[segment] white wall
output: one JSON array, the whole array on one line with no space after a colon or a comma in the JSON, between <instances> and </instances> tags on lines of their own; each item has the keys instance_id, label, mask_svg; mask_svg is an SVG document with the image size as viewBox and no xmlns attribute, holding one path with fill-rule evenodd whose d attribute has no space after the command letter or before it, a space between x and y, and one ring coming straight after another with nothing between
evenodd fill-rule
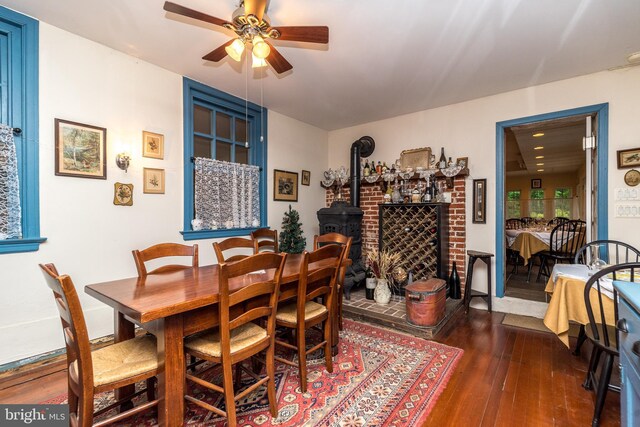
<instances>
[{"instance_id":1,"label":"white wall","mask_svg":"<svg viewBox=\"0 0 640 427\"><path fill-rule=\"evenodd\" d=\"M35 253L0 255L0 284L3 290L0 305L0 365L63 347L59 318L51 295L38 268L37 263L54 262L62 273L70 274L76 284L92 338L112 333L112 310L82 291L85 284L137 275L130 250L165 241L181 242L183 201L182 144L182 76L170 72L41 22L40 27L40 192L42 236L49 238ZM327 168L327 132L270 111L269 117L268 184L268 220L270 225L279 229L283 213L288 204L272 201L272 169L277 168L300 172L304 169L311 171L312 185L299 187L299 203L292 204L300 213L308 240L317 232L315 212L324 205L324 193L318 184L321 171ZM54 175L54 117L107 128L107 180L60 177ZM164 168L166 172L166 193L162 195L142 194L142 167ZM141 157L141 138L143 130L165 134L165 159L160 160ZM114 182L134 183L134 206L126 207L112 205ZM211 240L199 241L201 264L215 263ZM114 158L122 150L130 151L133 158L128 173L116 168Z\"/></svg>"},{"instance_id":2,"label":"white wall","mask_svg":"<svg viewBox=\"0 0 640 427\"><path fill-rule=\"evenodd\" d=\"M467 248L495 253L496 122L590 105L609 102L609 238L625 241L640 248L640 233L629 233L629 229L636 229L640 223L637 219L627 219L615 218L612 188L624 186L623 177L625 172L616 169L616 150L640 146L640 108L638 102L640 98L640 67L614 71L607 71L488 97L334 131L329 133L329 167L348 163L348 146L361 135L370 135L377 141L373 159L389 161L398 158L400 151L404 149L430 146L438 156L441 147L445 147L445 154L454 158L468 156L471 175L467 181L467 206L471 201L471 180L475 178L486 178L490 190L487 196L487 224L472 224L472 215L467 214ZM482 269L474 275L474 288L486 289L486 275ZM524 311L506 299L494 302L499 309ZM495 276L493 289L495 294Z\"/></svg>"}]
</instances>

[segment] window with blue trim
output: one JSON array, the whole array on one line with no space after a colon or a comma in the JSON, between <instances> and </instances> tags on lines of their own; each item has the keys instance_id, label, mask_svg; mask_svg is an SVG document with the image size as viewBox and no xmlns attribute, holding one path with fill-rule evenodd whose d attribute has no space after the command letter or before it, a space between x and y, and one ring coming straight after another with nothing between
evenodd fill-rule
<instances>
[{"instance_id":1,"label":"window with blue trim","mask_svg":"<svg viewBox=\"0 0 640 427\"><path fill-rule=\"evenodd\" d=\"M40 237L39 218L38 135L38 21L0 6L0 71L0 122L21 130L15 137L20 199L22 237L18 239L8 239L0 240L0 254L5 253L25 252L38 250L40 244L47 239Z\"/></svg>"},{"instance_id":2,"label":"window with blue trim","mask_svg":"<svg viewBox=\"0 0 640 427\"><path fill-rule=\"evenodd\" d=\"M200 157L259 166L261 170L260 175L260 218L261 226L266 226L266 176L267 154L266 126L267 110L257 105L184 77L183 87L184 105L184 227L182 233L185 240L246 235L256 228L245 228L217 230L193 230L191 222L194 218L194 157Z\"/></svg>"}]
</instances>

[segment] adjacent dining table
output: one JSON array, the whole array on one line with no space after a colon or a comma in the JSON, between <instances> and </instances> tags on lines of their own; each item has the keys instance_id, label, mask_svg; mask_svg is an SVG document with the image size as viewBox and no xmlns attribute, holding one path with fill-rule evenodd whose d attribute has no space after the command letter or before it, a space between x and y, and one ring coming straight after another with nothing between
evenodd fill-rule
<instances>
[{"instance_id":1,"label":"adjacent dining table","mask_svg":"<svg viewBox=\"0 0 640 427\"><path fill-rule=\"evenodd\" d=\"M526 228L524 229L509 229L505 231L509 248L515 251L518 251L520 256L524 259L524 265L528 265L531 258L537 253L542 251L549 250L550 246L550 239L551 231L546 229L540 229Z\"/></svg>"},{"instance_id":2,"label":"adjacent dining table","mask_svg":"<svg viewBox=\"0 0 640 427\"><path fill-rule=\"evenodd\" d=\"M558 336L561 341L569 348L569 322L575 322L583 326L589 323L584 294L585 287L589 277L592 272L587 265L577 264L556 264L544 290L552 296L543 320L545 325ZM605 278L600 281L602 293L606 298L602 299L606 322L611 325L615 324L613 293L613 281ZM594 295L591 299L594 310L597 310L598 298ZM591 293L597 293L597 289L592 289Z\"/></svg>"},{"instance_id":3,"label":"adjacent dining table","mask_svg":"<svg viewBox=\"0 0 640 427\"><path fill-rule=\"evenodd\" d=\"M219 299L218 290L218 265L210 265L171 272L86 285L85 292L114 308L114 337L116 342L134 338L136 324L156 336L160 371L158 378L158 393L160 401L158 412L158 421L160 426L181 426L184 420L185 366L183 337L218 325L217 305ZM296 289L302 258L301 254L288 254L281 282L281 291ZM230 280L230 290L234 291L255 282L269 279L269 271L258 274L250 274ZM337 316L334 315L332 345L337 347ZM324 265L322 261L309 266L309 272ZM122 396L130 392L130 388L119 390L118 395Z\"/></svg>"}]
</instances>

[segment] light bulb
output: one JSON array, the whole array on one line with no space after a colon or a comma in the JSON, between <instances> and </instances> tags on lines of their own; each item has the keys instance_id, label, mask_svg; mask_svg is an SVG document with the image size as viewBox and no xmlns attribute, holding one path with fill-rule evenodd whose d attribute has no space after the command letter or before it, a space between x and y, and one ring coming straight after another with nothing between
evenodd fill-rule
<instances>
[{"instance_id":1,"label":"light bulb","mask_svg":"<svg viewBox=\"0 0 640 427\"><path fill-rule=\"evenodd\" d=\"M255 52L256 51L252 52L252 68L258 68L267 66L265 59L260 58L257 56L256 56Z\"/></svg>"},{"instance_id":2,"label":"light bulb","mask_svg":"<svg viewBox=\"0 0 640 427\"><path fill-rule=\"evenodd\" d=\"M255 36L252 41L253 47L253 54L260 59L264 59L268 57L270 53L270 46L265 42L261 36Z\"/></svg>"},{"instance_id":3,"label":"light bulb","mask_svg":"<svg viewBox=\"0 0 640 427\"><path fill-rule=\"evenodd\" d=\"M225 50L230 57L239 63L241 61L243 50L244 52L244 42L238 38L233 41L233 43L225 48Z\"/></svg>"}]
</instances>

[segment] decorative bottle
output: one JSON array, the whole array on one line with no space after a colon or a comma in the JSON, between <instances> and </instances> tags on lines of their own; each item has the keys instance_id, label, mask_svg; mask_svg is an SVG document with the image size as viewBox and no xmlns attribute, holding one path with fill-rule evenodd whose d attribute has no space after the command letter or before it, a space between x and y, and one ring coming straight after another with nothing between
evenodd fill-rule
<instances>
[{"instance_id":1,"label":"decorative bottle","mask_svg":"<svg viewBox=\"0 0 640 427\"><path fill-rule=\"evenodd\" d=\"M363 171L363 176L365 176L365 177L370 175L370 168L368 162L365 161L365 163Z\"/></svg>"},{"instance_id":2,"label":"decorative bottle","mask_svg":"<svg viewBox=\"0 0 640 427\"><path fill-rule=\"evenodd\" d=\"M388 169L387 164L386 166L386 162L383 162L382 167L382 173L386 173Z\"/></svg>"},{"instance_id":3,"label":"decorative bottle","mask_svg":"<svg viewBox=\"0 0 640 427\"><path fill-rule=\"evenodd\" d=\"M440 169L445 169L447 166L447 161L446 157L444 153L444 147L442 147L441 150L441 154L440 156L438 165Z\"/></svg>"},{"instance_id":4,"label":"decorative bottle","mask_svg":"<svg viewBox=\"0 0 640 427\"><path fill-rule=\"evenodd\" d=\"M452 157L449 157L448 164L447 163L448 167L454 166L453 165Z\"/></svg>"},{"instance_id":5,"label":"decorative bottle","mask_svg":"<svg viewBox=\"0 0 640 427\"><path fill-rule=\"evenodd\" d=\"M382 173L382 165L380 161L379 160L376 166L376 171L378 175L381 175Z\"/></svg>"},{"instance_id":6,"label":"decorative bottle","mask_svg":"<svg viewBox=\"0 0 640 427\"><path fill-rule=\"evenodd\" d=\"M449 278L449 287L450 297L453 299L461 299L461 289L460 278L458 274L455 261L454 261L452 266L452 270L451 274Z\"/></svg>"}]
</instances>

